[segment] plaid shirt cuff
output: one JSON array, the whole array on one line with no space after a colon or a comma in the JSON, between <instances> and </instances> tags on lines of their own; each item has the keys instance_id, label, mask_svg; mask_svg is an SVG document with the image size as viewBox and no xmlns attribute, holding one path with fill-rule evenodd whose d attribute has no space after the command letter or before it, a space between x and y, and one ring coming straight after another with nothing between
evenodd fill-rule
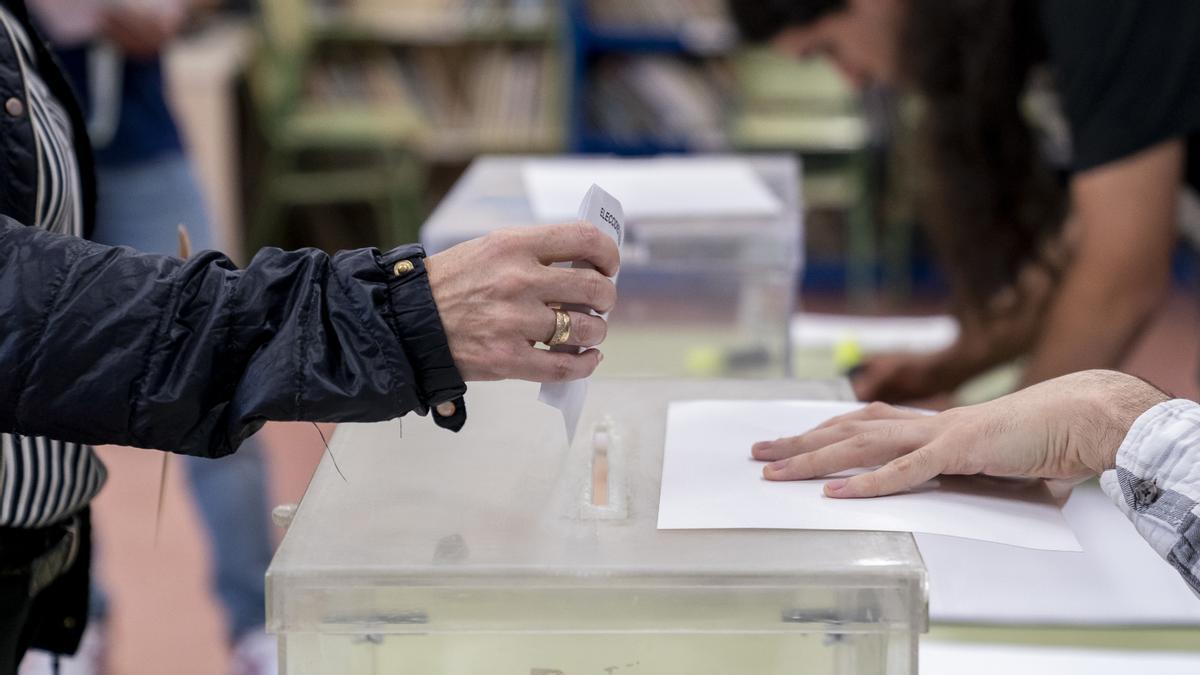
<instances>
[{"instance_id":1,"label":"plaid shirt cuff","mask_svg":"<svg viewBox=\"0 0 1200 675\"><path fill-rule=\"evenodd\" d=\"M1200 403L1178 399L1159 404L1143 414L1136 420L1117 452L1115 469L1101 476L1101 486L1156 551L1178 571L1196 593L1200 596Z\"/></svg>"}]
</instances>

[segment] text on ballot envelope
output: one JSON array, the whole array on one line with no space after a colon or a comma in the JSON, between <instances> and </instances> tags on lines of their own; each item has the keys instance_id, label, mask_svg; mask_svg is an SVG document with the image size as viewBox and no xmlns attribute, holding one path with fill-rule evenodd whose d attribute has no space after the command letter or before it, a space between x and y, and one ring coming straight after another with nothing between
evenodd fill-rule
<instances>
[{"instance_id":1,"label":"text on ballot envelope","mask_svg":"<svg viewBox=\"0 0 1200 675\"><path fill-rule=\"evenodd\" d=\"M578 212L578 220L591 224L613 240L620 250L623 243L625 232L625 219L623 207L619 201L598 186L592 185L585 195ZM539 394L539 400L560 410L563 416L568 442L572 442L587 395L588 379L571 382L543 384ZM585 313L597 314L589 308L578 306L564 305L563 309ZM578 268L593 268L589 262L575 262L572 266ZM580 351L577 347L560 346L552 349ZM606 319L608 315L599 315ZM617 280L614 274L613 283Z\"/></svg>"},{"instance_id":2,"label":"text on ballot envelope","mask_svg":"<svg viewBox=\"0 0 1200 675\"><path fill-rule=\"evenodd\" d=\"M1078 541L1044 482L956 476L940 477L915 490L902 494L871 499L833 499L823 495L823 485L830 477L804 481L774 482L762 478L762 463L752 459L749 452L754 442L798 435L833 417L860 409L864 404L809 401L690 401L673 403L669 406L658 521L658 529L803 529L919 532L977 539L1030 548L1060 551L1081 551Z\"/></svg>"}]
</instances>

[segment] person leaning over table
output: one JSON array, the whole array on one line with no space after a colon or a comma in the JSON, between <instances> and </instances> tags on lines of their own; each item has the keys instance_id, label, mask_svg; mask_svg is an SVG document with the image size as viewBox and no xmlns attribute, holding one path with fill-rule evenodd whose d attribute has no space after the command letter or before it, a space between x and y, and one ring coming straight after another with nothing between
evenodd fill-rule
<instances>
[{"instance_id":1,"label":"person leaning over table","mask_svg":"<svg viewBox=\"0 0 1200 675\"><path fill-rule=\"evenodd\" d=\"M1181 183L1200 184L1200 1L1173 0L729 0L730 7L744 35L795 55L826 55L854 85L882 84L913 95L920 101L920 211L950 279L963 329L957 344L933 355L893 354L869 358L853 383L860 399L896 402L925 398L954 389L973 376L1020 355L1028 355L1023 385L1086 369L1117 367L1168 291ZM1024 97L1037 73L1050 72L1070 130L1069 180L1065 196L1027 118Z\"/></svg>"},{"instance_id":2,"label":"person leaning over table","mask_svg":"<svg viewBox=\"0 0 1200 675\"><path fill-rule=\"evenodd\" d=\"M0 463L0 675L12 675L31 644L60 654L73 652L86 622L89 545L88 504L104 483L104 471L90 444L116 444L211 457L227 455L268 420L375 421L433 410L437 425L456 431L466 422L465 381L513 378L558 382L588 376L603 358L595 348L573 354L537 349L537 340L591 348L604 340L607 324L597 317L571 312L569 325L550 304L580 304L604 313L613 307L619 254L613 242L586 223L502 230L428 258L416 244L384 252L368 248L329 256L319 251L264 249L242 270L218 253L204 252L187 261L87 242L95 214L93 165L83 120L62 74L31 25L21 0L0 0L0 281L0 434L5 434ZM597 270L550 267L555 261L590 261Z\"/></svg>"}]
</instances>

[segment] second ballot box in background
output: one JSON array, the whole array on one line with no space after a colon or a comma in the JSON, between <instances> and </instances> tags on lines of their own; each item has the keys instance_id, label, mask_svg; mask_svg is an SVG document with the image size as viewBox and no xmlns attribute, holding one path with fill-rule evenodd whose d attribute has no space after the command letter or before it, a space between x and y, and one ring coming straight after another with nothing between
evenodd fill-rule
<instances>
[{"instance_id":1,"label":"second ballot box in background","mask_svg":"<svg viewBox=\"0 0 1200 675\"><path fill-rule=\"evenodd\" d=\"M715 156L645 159L488 157L476 160L423 227L421 237L430 255L498 228L573 220L580 199L593 181L623 203L628 227L623 251L618 305L611 317L603 375L695 377L777 377L790 375L789 320L795 308L797 283L803 260L799 162L793 157L758 156L752 157Z\"/></svg>"}]
</instances>

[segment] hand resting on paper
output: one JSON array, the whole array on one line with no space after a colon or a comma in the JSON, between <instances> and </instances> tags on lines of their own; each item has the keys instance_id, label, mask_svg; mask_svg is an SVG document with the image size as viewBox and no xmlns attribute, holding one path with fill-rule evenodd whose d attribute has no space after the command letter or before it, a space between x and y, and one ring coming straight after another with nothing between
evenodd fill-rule
<instances>
[{"instance_id":1,"label":"hand resting on paper","mask_svg":"<svg viewBox=\"0 0 1200 675\"><path fill-rule=\"evenodd\" d=\"M616 287L608 277L615 275L620 263L617 245L589 223L575 223L499 230L427 258L426 265L431 290L445 329L452 355L464 381L522 379L540 382L570 381L590 376L604 356L596 349L587 349L579 354L536 349L536 342L548 340L555 333L556 315L551 305L582 305L604 314L612 309L616 301ZM568 312L571 319L570 337L565 344L581 347L595 347L604 341L608 326L602 318L579 312ZM553 262L590 261L596 270L552 267Z\"/></svg>"},{"instance_id":2,"label":"hand resting on paper","mask_svg":"<svg viewBox=\"0 0 1200 675\"><path fill-rule=\"evenodd\" d=\"M941 474L1006 476L1074 480L1084 479L1114 467L1117 450L1133 423L1142 413L1170 397L1138 378L1110 371L1085 371L1051 380L984 404L954 409L932 416L876 402L855 413L839 416L800 436L756 443L751 450L755 459L772 462L764 467L764 478L779 481L812 479L859 467L881 467L854 477L829 481L825 486L825 495L838 498L876 497L905 491Z\"/></svg>"}]
</instances>

